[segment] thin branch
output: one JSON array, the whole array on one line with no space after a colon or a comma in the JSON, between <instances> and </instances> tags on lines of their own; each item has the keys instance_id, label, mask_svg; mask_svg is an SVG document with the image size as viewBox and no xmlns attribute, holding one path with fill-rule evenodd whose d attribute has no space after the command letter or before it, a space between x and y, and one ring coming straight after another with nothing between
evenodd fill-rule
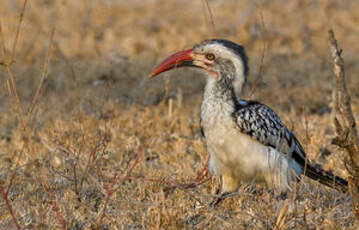
<instances>
[{"instance_id":1,"label":"thin branch","mask_svg":"<svg viewBox=\"0 0 359 230\"><path fill-rule=\"evenodd\" d=\"M8 195L11 188L15 179L17 170L15 169L17 168L15 168L12 173L8 187L6 191L6 195Z\"/></svg>"},{"instance_id":2,"label":"thin branch","mask_svg":"<svg viewBox=\"0 0 359 230\"><path fill-rule=\"evenodd\" d=\"M215 24L213 15L211 9L209 5L208 0L203 0L205 6L208 12L210 19L210 21L212 29L214 36L216 36L217 38L218 34Z\"/></svg>"},{"instance_id":3,"label":"thin branch","mask_svg":"<svg viewBox=\"0 0 359 230\"><path fill-rule=\"evenodd\" d=\"M267 43L263 40L263 46L261 56L260 64L258 74L254 82L253 86L249 95L248 99L250 99L253 95L258 83L261 78L263 74L264 64L264 59L267 47ZM261 25L265 34L266 30L266 27L264 21L263 13L261 11L260 13Z\"/></svg>"},{"instance_id":4,"label":"thin branch","mask_svg":"<svg viewBox=\"0 0 359 230\"><path fill-rule=\"evenodd\" d=\"M9 64L7 63L5 63L5 67L8 73L10 81L10 83L12 94L15 97L16 105L17 108L19 113L20 119L22 123L24 130L26 130L26 124L23 107L18 93L14 78L14 76L11 69Z\"/></svg>"},{"instance_id":5,"label":"thin branch","mask_svg":"<svg viewBox=\"0 0 359 230\"><path fill-rule=\"evenodd\" d=\"M41 78L34 96L31 104L26 115L26 119L25 120L26 124L28 123L32 112L35 106L39 95L44 81L47 75L47 71L50 57L51 50L53 42L55 32L55 28L53 28L51 32L49 41L49 45L46 56L45 57L43 67Z\"/></svg>"},{"instance_id":6,"label":"thin branch","mask_svg":"<svg viewBox=\"0 0 359 230\"><path fill-rule=\"evenodd\" d=\"M8 196L3 187L1 183L0 186L0 192L6 204L7 208L9 211L15 225L18 230L21 230L21 228L13 211L12 207L8 198Z\"/></svg>"},{"instance_id":7,"label":"thin branch","mask_svg":"<svg viewBox=\"0 0 359 230\"><path fill-rule=\"evenodd\" d=\"M2 27L2 23L0 19L0 34L2 49L1 48L2 52L2 59L3 59L1 63L1 65L4 65L5 67L6 59L5 61L6 57L7 52L6 51L5 40Z\"/></svg>"},{"instance_id":8,"label":"thin branch","mask_svg":"<svg viewBox=\"0 0 359 230\"><path fill-rule=\"evenodd\" d=\"M115 173L111 181L112 181L111 184L110 189L106 189L106 199L105 199L103 208L101 216L100 216L98 224L97 229L100 229L103 225L103 220L106 214L107 207L110 200L115 191L112 189L116 181L118 175Z\"/></svg>"},{"instance_id":9,"label":"thin branch","mask_svg":"<svg viewBox=\"0 0 359 230\"><path fill-rule=\"evenodd\" d=\"M329 32L329 39L331 47L332 55L334 62L334 71L336 78L337 89L336 94L337 99L336 100L337 105L334 106L342 116L343 120L342 124L336 123L341 125L337 130L343 130L349 133L349 140L346 140L346 142L350 142L347 147L350 156L355 165L359 166L359 141L358 134L356 128L356 122L352 112L351 103L351 99L347 89L346 82L344 65L344 61L341 56L342 50L338 46L337 40L335 38L334 33L331 29Z\"/></svg>"},{"instance_id":10,"label":"thin branch","mask_svg":"<svg viewBox=\"0 0 359 230\"><path fill-rule=\"evenodd\" d=\"M53 194L52 193L50 186L47 183L44 175L45 173L43 172L44 168L40 168L40 173L41 183L45 189L49 198L50 198L52 207L54 209L52 209L56 214L59 221L62 226L62 229L67 229L66 224L67 226L67 224L62 215L61 210L57 205L56 200ZM42 167L41 165L40 167Z\"/></svg>"},{"instance_id":11,"label":"thin branch","mask_svg":"<svg viewBox=\"0 0 359 230\"><path fill-rule=\"evenodd\" d=\"M1 64L5 67L8 73L10 81L10 87L7 88L10 90L8 95L15 96L16 106L18 110L19 116L23 126L24 130L26 129L26 125L25 120L22 104L17 90L13 74L10 67L13 61L13 60L8 61L6 58L7 53L6 50L5 40L1 21L0 22L0 37L2 45L2 51L3 59L4 59ZM17 30L19 30L21 25L22 17L20 17L20 20L18 25ZM17 40L16 38L15 41Z\"/></svg>"},{"instance_id":12,"label":"thin branch","mask_svg":"<svg viewBox=\"0 0 359 230\"><path fill-rule=\"evenodd\" d=\"M144 152L145 151L141 150L138 155L137 157L130 168L127 171L124 176L120 177L118 180L119 184L121 184L126 180L127 180L130 175L135 167L137 165L144 154ZM117 188L114 188L114 191L118 191L120 187L120 185L118 185Z\"/></svg>"},{"instance_id":13,"label":"thin branch","mask_svg":"<svg viewBox=\"0 0 359 230\"><path fill-rule=\"evenodd\" d=\"M144 152L145 151L141 150L138 155L134 162L133 162L131 166L123 176L118 179L118 176L116 172L111 180L111 183L109 187L109 188L106 189L106 198L104 202L104 205L101 216L100 217L98 222L97 229L100 229L103 225L103 220L106 214L106 210L111 197L115 193L120 189L122 183L127 180L135 167L138 164L144 153ZM118 184L116 188L115 187L116 182L118 182Z\"/></svg>"},{"instance_id":14,"label":"thin branch","mask_svg":"<svg viewBox=\"0 0 359 230\"><path fill-rule=\"evenodd\" d=\"M12 49L12 52L10 60L11 64L14 60L14 58L16 53L16 49L19 37L21 24L22 24L25 11L26 6L27 4L27 0L24 0L24 1L21 13L20 12L20 16L16 31L15 37Z\"/></svg>"},{"instance_id":15,"label":"thin branch","mask_svg":"<svg viewBox=\"0 0 359 230\"><path fill-rule=\"evenodd\" d=\"M354 211L358 220L359 220L359 143L358 134L356 128L356 122L352 112L350 96L347 89L346 82L344 64L343 58L341 57L342 51L339 47L336 39L333 30L329 30L329 39L332 57L334 62L334 71L336 79L336 90L334 93L335 98L334 99L335 104L334 107L336 116L340 116L340 120L335 116L334 123L336 128L337 136L335 139L335 144L346 149L349 156L349 159L344 161L350 175L348 176L349 190L352 200Z\"/></svg>"},{"instance_id":16,"label":"thin branch","mask_svg":"<svg viewBox=\"0 0 359 230\"><path fill-rule=\"evenodd\" d=\"M255 80L252 88L248 98L250 99L253 95L256 88L260 79L261 79L263 73L264 61L265 54L266 50L266 43L264 42L262 50L261 60L260 62L259 71L257 76Z\"/></svg>"}]
</instances>

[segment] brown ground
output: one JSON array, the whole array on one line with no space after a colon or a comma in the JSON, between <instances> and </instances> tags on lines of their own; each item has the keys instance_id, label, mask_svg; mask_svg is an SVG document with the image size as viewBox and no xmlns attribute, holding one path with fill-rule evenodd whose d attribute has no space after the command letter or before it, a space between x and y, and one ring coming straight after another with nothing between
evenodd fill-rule
<instances>
[{"instance_id":1,"label":"brown ground","mask_svg":"<svg viewBox=\"0 0 359 230\"><path fill-rule=\"evenodd\" d=\"M204 82L199 71L191 70L176 70L150 81L146 78L152 67L172 52L188 47L206 38L213 37L210 22L202 1L183 0L179 1L153 0L114 1L110 0L76 1L64 0L58 1L39 0L28 2L14 62L11 67L24 110L28 109L40 80L51 29L56 25L56 30L47 77L25 132L14 98L9 96L6 86L9 76L4 66L0 66L1 85L0 98L0 180L5 191L9 186L8 199L14 217L23 229L61 229L64 223L68 229L94 229L99 225L104 229L330 229L354 229L349 196L305 179L285 203L263 186L243 186L237 196L228 199L214 209L207 206L218 183L215 178L197 186L189 186L203 167L207 156L199 137L199 112ZM333 77L326 30L333 28L343 50L354 114L359 121L358 61L359 57L359 2L354 0L337 1L333 0L259 1L209 0L219 37L230 39L244 45L250 58L250 82L243 97L247 99L249 90L258 74L263 44L268 46L265 56L263 76L252 98L271 106L294 132L302 143L311 161L319 163L345 178L346 174L342 161L344 152L330 144L334 134L330 105ZM6 46L6 58L10 58L22 0L1 0L0 5L0 18L2 27L1 50ZM15 225L5 201L0 199L0 229L14 229ZM113 185L119 188L112 194ZM265 26L261 24L261 13ZM0 51L2 61L6 60Z\"/></svg>"}]
</instances>

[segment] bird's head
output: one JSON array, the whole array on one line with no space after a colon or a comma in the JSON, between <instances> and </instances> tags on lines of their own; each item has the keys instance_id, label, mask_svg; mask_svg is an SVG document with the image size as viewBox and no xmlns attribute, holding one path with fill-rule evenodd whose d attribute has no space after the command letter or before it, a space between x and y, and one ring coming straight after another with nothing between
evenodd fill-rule
<instances>
[{"instance_id":1,"label":"bird's head","mask_svg":"<svg viewBox=\"0 0 359 230\"><path fill-rule=\"evenodd\" d=\"M176 68L187 66L200 68L204 70L208 73L210 79L216 82L223 81L242 86L246 81L247 75L249 70L247 57L245 53L244 47L228 40L220 39L213 39L209 40L206 40L194 46L193 48L175 53L166 59L151 72L149 76L150 78L154 77L163 72Z\"/></svg>"}]
</instances>

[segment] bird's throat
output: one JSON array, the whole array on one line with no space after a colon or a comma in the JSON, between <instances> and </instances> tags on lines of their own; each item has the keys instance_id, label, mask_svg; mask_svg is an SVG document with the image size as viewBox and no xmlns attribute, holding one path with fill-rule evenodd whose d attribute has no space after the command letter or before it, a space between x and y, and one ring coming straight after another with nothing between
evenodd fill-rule
<instances>
[{"instance_id":1,"label":"bird's throat","mask_svg":"<svg viewBox=\"0 0 359 230\"><path fill-rule=\"evenodd\" d=\"M235 109L236 103L236 93L233 86L232 82L226 81L221 79L219 80L208 77L207 84L206 84L202 106L201 116L206 116L206 117L210 116L212 117L218 115L231 116Z\"/></svg>"},{"instance_id":2,"label":"bird's throat","mask_svg":"<svg viewBox=\"0 0 359 230\"><path fill-rule=\"evenodd\" d=\"M240 90L236 91L232 81L228 80L225 78L218 78L216 79L212 78L208 78L204 94L204 100L213 100L217 103L224 103L228 104L235 103L237 97L238 95L235 94L240 94Z\"/></svg>"}]
</instances>

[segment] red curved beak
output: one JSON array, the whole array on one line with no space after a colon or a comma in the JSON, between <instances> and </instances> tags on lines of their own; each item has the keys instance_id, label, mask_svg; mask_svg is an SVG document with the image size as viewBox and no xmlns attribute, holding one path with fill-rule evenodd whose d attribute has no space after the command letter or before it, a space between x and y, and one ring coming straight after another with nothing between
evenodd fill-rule
<instances>
[{"instance_id":1,"label":"red curved beak","mask_svg":"<svg viewBox=\"0 0 359 230\"><path fill-rule=\"evenodd\" d=\"M192 48L187 50L181 51L176 53L172 55L166 59L161 63L149 74L149 78L152 78L163 72L167 71L171 69L180 67L185 66L193 66L193 52Z\"/></svg>"}]
</instances>

